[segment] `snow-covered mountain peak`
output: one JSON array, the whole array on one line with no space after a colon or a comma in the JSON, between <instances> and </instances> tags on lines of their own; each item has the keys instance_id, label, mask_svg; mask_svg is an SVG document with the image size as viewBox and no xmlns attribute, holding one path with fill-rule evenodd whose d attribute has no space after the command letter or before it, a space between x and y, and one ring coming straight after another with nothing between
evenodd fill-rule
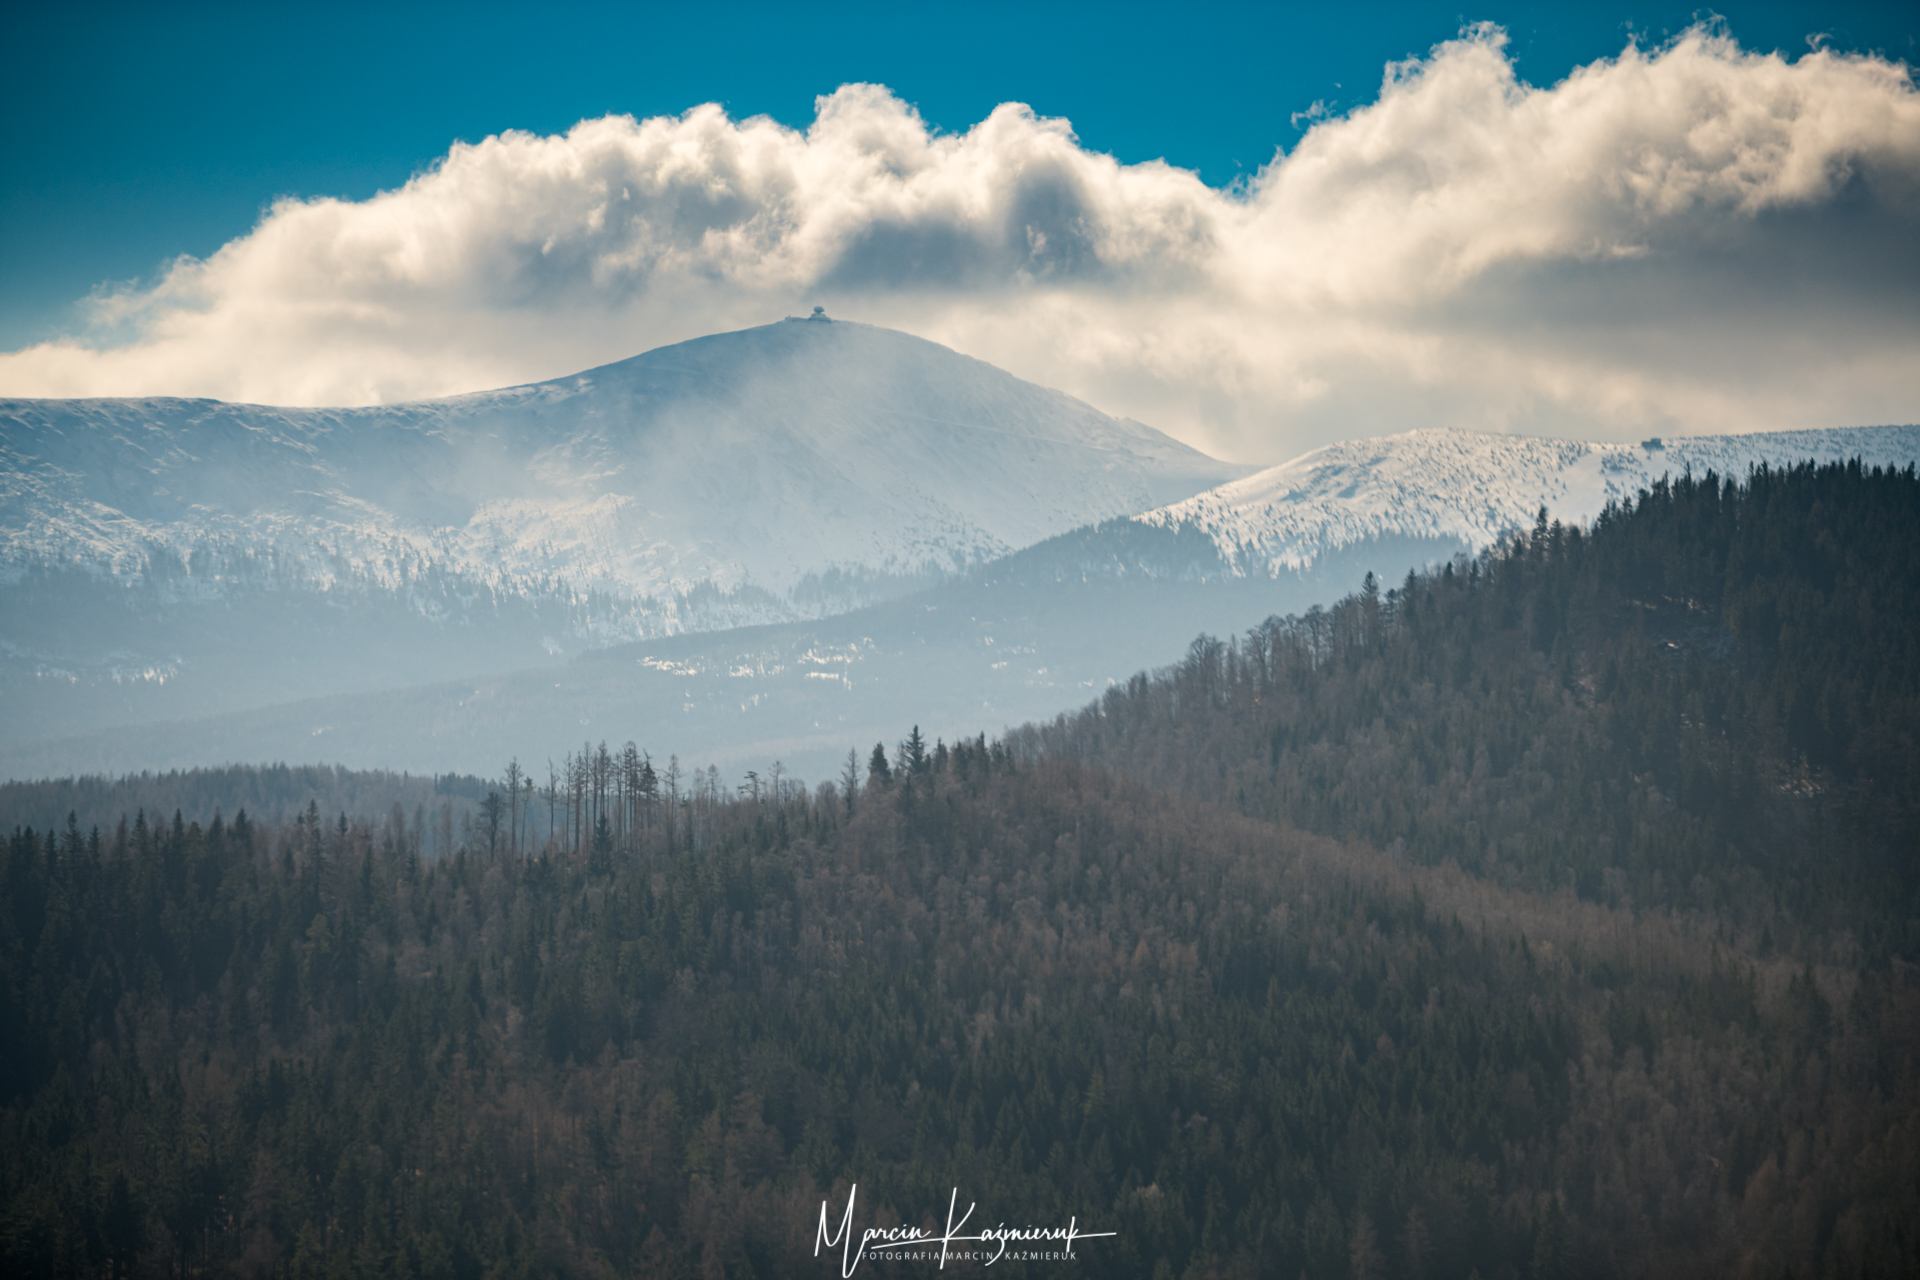
<instances>
[{"instance_id":1,"label":"snow-covered mountain peak","mask_svg":"<svg viewBox=\"0 0 1920 1280\"><path fill-rule=\"evenodd\" d=\"M280 578L325 586L343 576L400 584L431 569L501 591L554 590L641 601L752 587L777 599L818 575L907 575L973 563L1095 520L1131 514L1198 491L1238 472L1161 434L908 334L842 321L801 320L702 337L557 380L430 401L357 409L296 409L169 399L0 401L0 576L30 564L136 578L158 558L188 567L268 562Z\"/></svg>"},{"instance_id":2,"label":"snow-covered mountain peak","mask_svg":"<svg viewBox=\"0 0 1920 1280\"><path fill-rule=\"evenodd\" d=\"M883 449L900 444L902 434L954 435L984 444L989 436L1037 441L1091 454L1110 453L1128 460L1150 459L1178 473L1234 471L1137 422L1111 417L1058 391L1025 382L996 367L912 334L852 321L791 317L773 323L691 339L558 379L443 400L482 419L489 410L525 407L529 402L593 401L586 408L593 424L610 433L668 416L718 417L764 436L794 431L823 447L856 441Z\"/></svg>"}]
</instances>

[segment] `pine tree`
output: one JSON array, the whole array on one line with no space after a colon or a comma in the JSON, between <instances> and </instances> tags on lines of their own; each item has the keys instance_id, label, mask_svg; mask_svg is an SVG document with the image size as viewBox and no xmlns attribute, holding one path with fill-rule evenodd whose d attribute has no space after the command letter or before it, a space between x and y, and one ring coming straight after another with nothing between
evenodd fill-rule
<instances>
[{"instance_id":1,"label":"pine tree","mask_svg":"<svg viewBox=\"0 0 1920 1280\"><path fill-rule=\"evenodd\" d=\"M907 739L900 745L899 754L902 769L912 777L920 777L928 771L930 764L925 742L917 723L912 729Z\"/></svg>"}]
</instances>

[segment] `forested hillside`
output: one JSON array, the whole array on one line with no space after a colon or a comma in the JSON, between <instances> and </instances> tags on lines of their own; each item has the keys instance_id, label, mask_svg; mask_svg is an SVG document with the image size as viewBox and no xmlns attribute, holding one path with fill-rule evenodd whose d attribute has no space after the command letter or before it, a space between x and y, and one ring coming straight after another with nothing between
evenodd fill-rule
<instances>
[{"instance_id":1,"label":"forested hillside","mask_svg":"<svg viewBox=\"0 0 1920 1280\"><path fill-rule=\"evenodd\" d=\"M305 812L275 824L216 808L10 835L0 916L0 1266L15 1274L791 1276L835 1271L812 1253L821 1206L859 1182L863 1222L940 1221L952 1187L996 1221L1081 1223L1080 1272L1116 1276L1864 1276L1920 1271L1920 989L1914 972L1920 477L1838 467L1674 483L1578 532L1548 523L1496 554L1192 651L1181 665L1117 689L1080 715L998 740L872 748L813 791L769 772L736 789L597 748L545 786L496 786L445 857L428 857L408 813Z\"/></svg>"},{"instance_id":2,"label":"forested hillside","mask_svg":"<svg viewBox=\"0 0 1920 1280\"><path fill-rule=\"evenodd\" d=\"M1156 786L1177 787L1272 821L1372 843L1428 865L1450 862L1477 876L1539 892L1571 890L1583 900L1704 912L1761 947L1807 930L1881 958L1920 950L1920 899L1920 487L1913 474L1850 466L1756 469L1743 485L1710 476L1659 483L1628 508L1608 508L1588 531L1541 519L1498 551L1383 591L1374 581L1335 608L1267 622L1228 642L1202 637L1179 667L1117 687L1082 713L1013 735L1019 750L1109 765Z\"/></svg>"}]
</instances>

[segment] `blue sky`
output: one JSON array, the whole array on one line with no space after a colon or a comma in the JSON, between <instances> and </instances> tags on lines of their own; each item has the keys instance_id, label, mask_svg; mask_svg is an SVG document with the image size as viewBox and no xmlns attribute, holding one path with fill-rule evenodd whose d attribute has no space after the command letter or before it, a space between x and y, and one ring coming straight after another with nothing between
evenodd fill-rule
<instances>
[{"instance_id":1,"label":"blue sky","mask_svg":"<svg viewBox=\"0 0 1920 1280\"><path fill-rule=\"evenodd\" d=\"M249 229L276 195L366 197L435 162L454 139L475 140L509 127L550 133L609 111L650 117L717 100L736 118L761 112L799 128L811 121L815 96L850 81L884 82L940 130L964 130L1009 99L1070 120L1085 147L1130 162L1162 157L1218 185L1255 170L1300 136L1292 116L1320 100L1337 111L1372 99L1386 62L1422 53L1472 19L1501 23L1518 73L1535 85L1556 81L1576 65L1618 52L1631 32L1658 42L1709 12L1684 5L1560 4L1289 6L831 4L519 5L119 5L68 3L9 7L6 74L0 77L0 144L12 171L0 194L0 350L49 337L76 324L75 302L101 283L150 278L175 254L205 255ZM1826 32L1836 46L1917 62L1913 4L1727 4L1718 7L1744 48L1801 51L1810 32Z\"/></svg>"}]
</instances>

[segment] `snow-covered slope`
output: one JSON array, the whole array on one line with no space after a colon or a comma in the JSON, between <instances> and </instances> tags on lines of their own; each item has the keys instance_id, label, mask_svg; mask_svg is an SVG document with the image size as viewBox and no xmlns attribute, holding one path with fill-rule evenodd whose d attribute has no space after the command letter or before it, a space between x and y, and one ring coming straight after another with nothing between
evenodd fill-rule
<instances>
[{"instance_id":1,"label":"snow-covered slope","mask_svg":"<svg viewBox=\"0 0 1920 1280\"><path fill-rule=\"evenodd\" d=\"M1227 566L1235 573L1274 576L1306 572L1334 551L1388 540L1475 550L1532 524L1541 506L1566 523L1589 521L1611 501L1625 500L1664 475L1715 473L1738 478L1754 466L1859 458L1864 464L1904 466L1920 460L1920 427L1904 426L1669 438L1628 445L1446 430L1423 430L1335 444L1137 517L1141 523L1173 530L1196 530L1211 538Z\"/></svg>"},{"instance_id":2,"label":"snow-covered slope","mask_svg":"<svg viewBox=\"0 0 1920 1280\"><path fill-rule=\"evenodd\" d=\"M922 588L955 571L1088 523L1160 506L1245 471L930 342L871 326L809 319L710 336L554 381L435 401L365 409L303 410L180 399L0 400L0 708L0 739L85 730L530 667L617 642L822 617Z\"/></svg>"},{"instance_id":3,"label":"snow-covered slope","mask_svg":"<svg viewBox=\"0 0 1920 1280\"><path fill-rule=\"evenodd\" d=\"M796 589L972 564L1091 521L1142 510L1198 491L1238 472L1151 430L906 334L840 321L789 321L691 341L560 380L451 399L357 410L302 410L172 399L0 401L0 580L34 566L62 566L129 581L167 571L179 590L216 595L231 575L252 573L326 590L344 578L396 590L435 572L501 593L590 592L639 603L629 621L640 635L683 628L672 607L699 590L764 592L764 612L809 611Z\"/></svg>"}]
</instances>

